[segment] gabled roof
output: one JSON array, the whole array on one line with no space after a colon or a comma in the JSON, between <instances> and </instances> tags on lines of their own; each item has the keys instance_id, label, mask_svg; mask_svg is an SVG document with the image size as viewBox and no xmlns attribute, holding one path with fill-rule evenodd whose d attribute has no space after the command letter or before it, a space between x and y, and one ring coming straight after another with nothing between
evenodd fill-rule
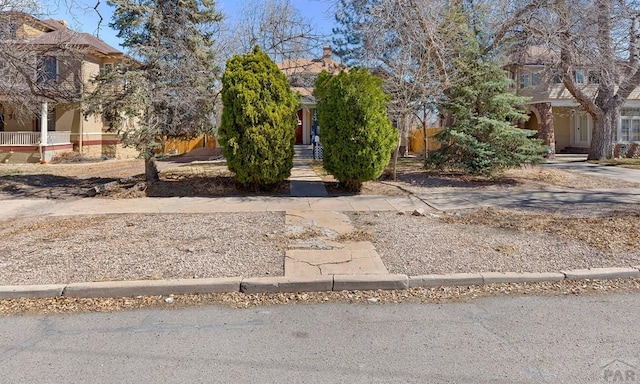
<instances>
[{"instance_id":1,"label":"gabled roof","mask_svg":"<svg viewBox=\"0 0 640 384\"><path fill-rule=\"evenodd\" d=\"M318 74L325 70L331 73L336 74L347 68L345 66L331 59L326 60L324 59L311 59L304 58L300 59L287 59L277 65L287 76L299 73L307 73Z\"/></svg>"},{"instance_id":2,"label":"gabled roof","mask_svg":"<svg viewBox=\"0 0 640 384\"><path fill-rule=\"evenodd\" d=\"M331 58L331 51L330 47L323 47L323 57L318 59L301 58L299 59L288 59L277 64L278 66L287 77L291 85L292 89L301 94L303 104L311 104L315 103L315 99L312 94L315 86L316 79L321 72L326 71L332 74L337 74L348 69L347 67Z\"/></svg>"},{"instance_id":3,"label":"gabled roof","mask_svg":"<svg viewBox=\"0 0 640 384\"><path fill-rule=\"evenodd\" d=\"M559 53L547 47L535 45L531 45L526 47L513 50L508 59L508 64L527 65L543 65L553 63L559 61Z\"/></svg>"},{"instance_id":4,"label":"gabled roof","mask_svg":"<svg viewBox=\"0 0 640 384\"><path fill-rule=\"evenodd\" d=\"M31 15L22 12L12 11L7 12L0 12L0 16L4 16L4 18L14 19L33 27L42 32L38 35L26 38L24 41L31 44L47 46L45 45L51 45L68 44L87 48L101 55L109 56L114 55L118 56L124 54L97 37L87 33L77 32L71 29L63 22L51 19L41 20Z\"/></svg>"},{"instance_id":5,"label":"gabled roof","mask_svg":"<svg viewBox=\"0 0 640 384\"><path fill-rule=\"evenodd\" d=\"M48 20L42 20L41 22L47 25L53 29L54 30L58 30L67 29L68 27L65 22L58 20L50 19L46 19Z\"/></svg>"},{"instance_id":6,"label":"gabled roof","mask_svg":"<svg viewBox=\"0 0 640 384\"><path fill-rule=\"evenodd\" d=\"M39 35L28 40L32 44L46 45L67 44L78 46L85 46L103 55L120 55L122 52L112 47L100 39L90 34L76 32L66 28L67 29L57 30Z\"/></svg>"}]
</instances>

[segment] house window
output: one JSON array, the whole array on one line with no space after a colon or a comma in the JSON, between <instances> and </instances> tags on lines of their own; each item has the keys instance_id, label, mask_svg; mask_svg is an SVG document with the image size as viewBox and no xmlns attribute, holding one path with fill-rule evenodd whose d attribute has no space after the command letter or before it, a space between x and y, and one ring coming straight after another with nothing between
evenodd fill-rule
<instances>
[{"instance_id":1,"label":"house window","mask_svg":"<svg viewBox=\"0 0 640 384\"><path fill-rule=\"evenodd\" d=\"M9 22L9 23L5 25L0 27L0 38L3 39L15 39L17 38L17 34L18 26L17 24L13 22Z\"/></svg>"},{"instance_id":2,"label":"house window","mask_svg":"<svg viewBox=\"0 0 640 384\"><path fill-rule=\"evenodd\" d=\"M539 73L532 73L531 76L531 86L539 86L541 83L541 74Z\"/></svg>"},{"instance_id":3,"label":"house window","mask_svg":"<svg viewBox=\"0 0 640 384\"><path fill-rule=\"evenodd\" d=\"M584 84L585 80L584 71L582 70L576 70L572 73L574 73L574 79L577 85L578 84Z\"/></svg>"},{"instance_id":4,"label":"house window","mask_svg":"<svg viewBox=\"0 0 640 384\"><path fill-rule=\"evenodd\" d=\"M562 72L558 70L554 70L551 74L551 78L550 79L552 83L557 84L562 84L563 82L563 76Z\"/></svg>"},{"instance_id":5,"label":"house window","mask_svg":"<svg viewBox=\"0 0 640 384\"><path fill-rule=\"evenodd\" d=\"M520 75L520 88L526 88L530 86L530 74Z\"/></svg>"},{"instance_id":6,"label":"house window","mask_svg":"<svg viewBox=\"0 0 640 384\"><path fill-rule=\"evenodd\" d=\"M104 74L109 72L113 70L114 66L113 63L106 63L102 65L100 70L101 74Z\"/></svg>"},{"instance_id":7,"label":"house window","mask_svg":"<svg viewBox=\"0 0 640 384\"><path fill-rule=\"evenodd\" d=\"M506 70L503 72L505 73L505 77L509 80L508 86L510 89L515 88L515 83L514 78L515 80L515 75L513 72Z\"/></svg>"},{"instance_id":8,"label":"house window","mask_svg":"<svg viewBox=\"0 0 640 384\"><path fill-rule=\"evenodd\" d=\"M598 72L594 71L589 71L588 74L588 83L593 84L599 84L600 80L600 75Z\"/></svg>"},{"instance_id":9,"label":"house window","mask_svg":"<svg viewBox=\"0 0 640 384\"><path fill-rule=\"evenodd\" d=\"M621 114L619 131L614 136L615 141L627 142L634 141L640 142L640 108L625 108L621 110Z\"/></svg>"},{"instance_id":10,"label":"house window","mask_svg":"<svg viewBox=\"0 0 640 384\"><path fill-rule=\"evenodd\" d=\"M53 56L45 56L40 58L37 69L37 83L54 82L57 80L57 75L58 65L57 58Z\"/></svg>"},{"instance_id":11,"label":"house window","mask_svg":"<svg viewBox=\"0 0 640 384\"><path fill-rule=\"evenodd\" d=\"M629 117L625 117L621 119L621 137L619 141L626 142L640 142L640 117L633 118Z\"/></svg>"}]
</instances>

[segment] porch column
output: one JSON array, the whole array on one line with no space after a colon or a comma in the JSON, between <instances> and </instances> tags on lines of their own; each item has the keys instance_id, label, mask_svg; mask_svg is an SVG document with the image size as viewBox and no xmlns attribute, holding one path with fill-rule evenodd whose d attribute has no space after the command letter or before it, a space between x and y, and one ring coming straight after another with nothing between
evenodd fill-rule
<instances>
[{"instance_id":1,"label":"porch column","mask_svg":"<svg viewBox=\"0 0 640 384\"><path fill-rule=\"evenodd\" d=\"M544 144L550 148L547 158L551 159L555 158L556 151L555 142L555 135L554 122L552 108L550 103L538 103L531 105L539 112L540 118L538 125L539 138L542 139Z\"/></svg>"},{"instance_id":2,"label":"porch column","mask_svg":"<svg viewBox=\"0 0 640 384\"><path fill-rule=\"evenodd\" d=\"M44 101L42 104L41 114L40 119L40 126L41 124L40 131L40 143L43 147L47 145L48 125L48 102Z\"/></svg>"}]
</instances>

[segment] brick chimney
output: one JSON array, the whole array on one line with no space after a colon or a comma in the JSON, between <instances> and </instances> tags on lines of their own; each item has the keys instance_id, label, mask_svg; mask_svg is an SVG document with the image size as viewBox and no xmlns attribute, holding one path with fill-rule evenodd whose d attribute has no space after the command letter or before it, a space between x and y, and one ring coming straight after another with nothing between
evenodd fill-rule
<instances>
[{"instance_id":1,"label":"brick chimney","mask_svg":"<svg viewBox=\"0 0 640 384\"><path fill-rule=\"evenodd\" d=\"M330 64L332 60L332 50L330 46L324 46L323 49L323 63L324 67L329 67Z\"/></svg>"}]
</instances>

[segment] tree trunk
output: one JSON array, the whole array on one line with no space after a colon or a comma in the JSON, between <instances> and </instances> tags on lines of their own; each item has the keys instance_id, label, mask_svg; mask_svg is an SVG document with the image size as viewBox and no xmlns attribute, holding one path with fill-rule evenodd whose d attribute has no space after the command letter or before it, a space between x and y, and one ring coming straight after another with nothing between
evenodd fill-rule
<instances>
[{"instance_id":1,"label":"tree trunk","mask_svg":"<svg viewBox=\"0 0 640 384\"><path fill-rule=\"evenodd\" d=\"M393 153L393 159L392 164L393 162L392 169L392 180L395 181L397 180L397 166L399 150L401 142L400 135L398 135L398 140L397 144Z\"/></svg>"},{"instance_id":2,"label":"tree trunk","mask_svg":"<svg viewBox=\"0 0 640 384\"><path fill-rule=\"evenodd\" d=\"M423 132L424 146L424 150L425 162L429 157L429 152L428 141L427 130L426 117L426 113L425 111L425 116L423 116L422 124Z\"/></svg>"},{"instance_id":3,"label":"tree trunk","mask_svg":"<svg viewBox=\"0 0 640 384\"><path fill-rule=\"evenodd\" d=\"M155 157L150 157L152 158L146 158L145 161L145 178L147 182L159 181L159 172L156 161Z\"/></svg>"},{"instance_id":4,"label":"tree trunk","mask_svg":"<svg viewBox=\"0 0 640 384\"><path fill-rule=\"evenodd\" d=\"M598 160L611 159L613 156L613 133L617 123L617 114L615 108L609 108L596 118L594 120L594 128L589 152L588 156L588 160Z\"/></svg>"}]
</instances>

